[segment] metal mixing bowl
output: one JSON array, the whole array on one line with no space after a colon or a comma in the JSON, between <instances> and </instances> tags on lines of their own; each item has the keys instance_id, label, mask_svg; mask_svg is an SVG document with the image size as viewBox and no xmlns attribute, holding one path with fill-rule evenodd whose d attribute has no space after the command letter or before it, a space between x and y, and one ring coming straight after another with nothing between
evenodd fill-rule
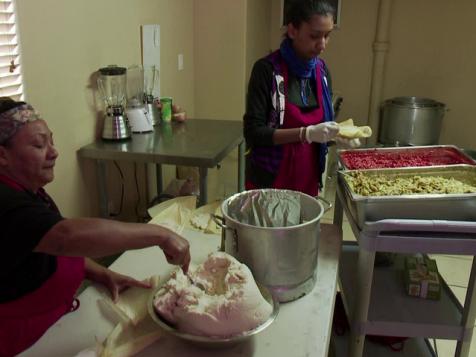
<instances>
[{"instance_id":1,"label":"metal mixing bowl","mask_svg":"<svg viewBox=\"0 0 476 357\"><path fill-rule=\"evenodd\" d=\"M279 301L267 288L259 284L257 284L263 296L272 306L272 312L268 319L260 325L253 329L245 332L241 334L228 337L211 337L188 334L179 331L172 325L165 320L156 312L153 304L154 298L156 294L151 294L148 304L148 311L153 320L165 331L187 342L204 347L211 348L219 348L228 347L245 341L264 330L274 321L279 311ZM156 291L157 291L161 288L159 287Z\"/></svg>"}]
</instances>

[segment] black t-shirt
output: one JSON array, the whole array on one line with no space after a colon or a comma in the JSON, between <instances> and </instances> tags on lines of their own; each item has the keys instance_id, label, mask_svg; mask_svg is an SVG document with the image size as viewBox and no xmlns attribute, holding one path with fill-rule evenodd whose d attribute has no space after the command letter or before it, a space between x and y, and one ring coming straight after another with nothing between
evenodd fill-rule
<instances>
[{"instance_id":1,"label":"black t-shirt","mask_svg":"<svg viewBox=\"0 0 476 357\"><path fill-rule=\"evenodd\" d=\"M0 303L14 300L40 287L56 270L56 257L46 254L32 252L46 233L63 218L52 203L40 195L29 191L19 191L0 182L0 242L1 246L0 255Z\"/></svg>"}]
</instances>

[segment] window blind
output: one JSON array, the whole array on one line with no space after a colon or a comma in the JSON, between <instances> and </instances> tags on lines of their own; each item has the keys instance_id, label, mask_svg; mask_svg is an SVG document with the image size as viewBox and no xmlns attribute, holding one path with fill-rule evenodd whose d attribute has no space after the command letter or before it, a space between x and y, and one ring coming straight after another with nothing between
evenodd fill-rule
<instances>
[{"instance_id":1,"label":"window blind","mask_svg":"<svg viewBox=\"0 0 476 357\"><path fill-rule=\"evenodd\" d=\"M23 93L20 60L20 55L17 32L14 2L13 0L0 0L0 96L7 96L13 99L18 100L22 99Z\"/></svg>"}]
</instances>

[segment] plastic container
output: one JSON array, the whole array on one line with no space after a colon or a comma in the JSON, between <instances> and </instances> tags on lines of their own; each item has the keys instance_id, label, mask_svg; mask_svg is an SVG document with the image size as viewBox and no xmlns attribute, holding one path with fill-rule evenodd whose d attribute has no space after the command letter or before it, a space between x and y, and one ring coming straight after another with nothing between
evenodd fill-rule
<instances>
[{"instance_id":1,"label":"plastic container","mask_svg":"<svg viewBox=\"0 0 476 357\"><path fill-rule=\"evenodd\" d=\"M172 98L170 97L162 97L160 98L161 108L161 118L162 122L171 122L172 118Z\"/></svg>"}]
</instances>

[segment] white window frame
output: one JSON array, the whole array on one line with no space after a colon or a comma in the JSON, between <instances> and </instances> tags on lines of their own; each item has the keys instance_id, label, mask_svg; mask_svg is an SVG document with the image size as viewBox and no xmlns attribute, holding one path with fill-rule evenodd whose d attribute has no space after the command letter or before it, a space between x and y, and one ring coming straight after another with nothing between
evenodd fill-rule
<instances>
[{"instance_id":1,"label":"white window frame","mask_svg":"<svg viewBox=\"0 0 476 357\"><path fill-rule=\"evenodd\" d=\"M21 67L20 49L17 22L16 12L14 0L0 0L0 96L5 96L10 97L15 100L24 100L23 85Z\"/></svg>"}]
</instances>

